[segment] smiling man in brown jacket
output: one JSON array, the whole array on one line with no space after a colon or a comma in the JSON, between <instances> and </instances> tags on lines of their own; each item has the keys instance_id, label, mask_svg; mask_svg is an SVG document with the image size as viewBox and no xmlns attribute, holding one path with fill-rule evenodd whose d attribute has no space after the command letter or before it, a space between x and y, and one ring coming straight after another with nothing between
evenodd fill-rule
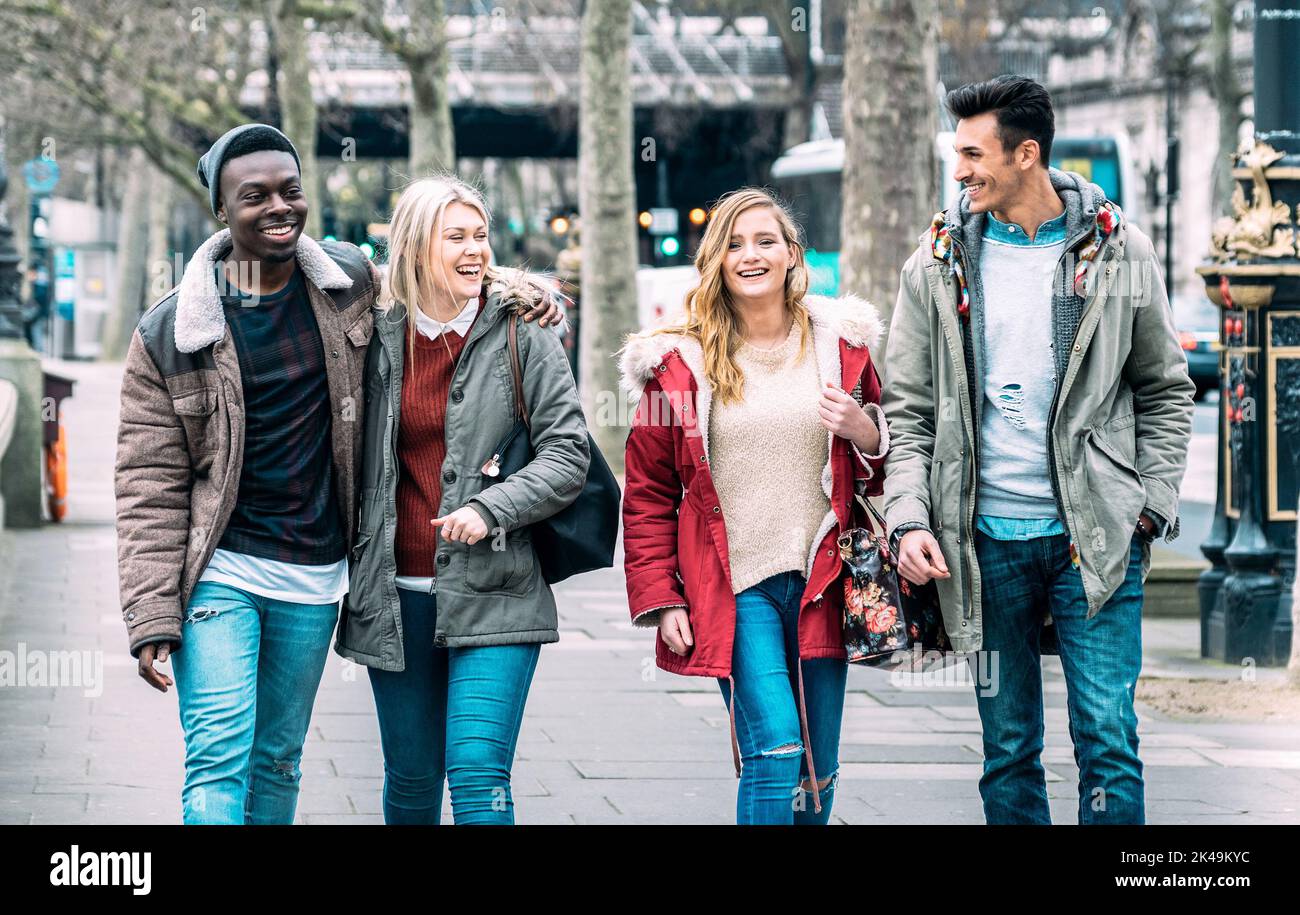
<instances>
[{"instance_id":1,"label":"smiling man in brown jacket","mask_svg":"<svg viewBox=\"0 0 1300 915\"><path fill-rule=\"evenodd\" d=\"M300 180L297 150L279 131L264 125L245 125L224 135L199 162L199 176L210 189L213 213L230 227L211 237L192 258L178 287L145 313L131 341L123 383L117 469L119 575L124 619L142 678L164 692L172 681L153 664L172 659L186 744L186 775L182 798L185 823L291 823L296 805L301 750L347 575L345 551L353 529L355 466L361 426L357 412L365 348L371 334L377 274L356 246L336 243L319 244L301 233L309 207Z\"/></svg>"}]
</instances>

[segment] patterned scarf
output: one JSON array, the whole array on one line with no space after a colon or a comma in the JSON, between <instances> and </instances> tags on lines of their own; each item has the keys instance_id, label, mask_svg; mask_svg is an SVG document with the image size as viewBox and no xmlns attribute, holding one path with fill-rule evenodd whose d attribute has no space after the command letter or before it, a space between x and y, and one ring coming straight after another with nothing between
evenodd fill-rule
<instances>
[{"instance_id":1,"label":"patterned scarf","mask_svg":"<svg viewBox=\"0 0 1300 915\"><path fill-rule=\"evenodd\" d=\"M957 279L959 291L957 310L963 321L969 321L969 311L970 303L969 290L961 260L955 256L953 243L946 219L946 214L941 211L935 215L930 230L932 252L935 259L947 263Z\"/></svg>"},{"instance_id":2,"label":"patterned scarf","mask_svg":"<svg viewBox=\"0 0 1300 915\"><path fill-rule=\"evenodd\" d=\"M948 264L957 280L959 292L957 311L963 322L969 322L970 295L963 265L960 258L956 256L945 213L941 211L935 215L930 228L931 251L935 259ZM1086 297L1086 275L1088 265L1101 250L1105 241L1120 224L1120 211L1108 201L1099 208L1091 236L1077 250L1077 264L1074 271L1073 286L1077 296Z\"/></svg>"},{"instance_id":3,"label":"patterned scarf","mask_svg":"<svg viewBox=\"0 0 1300 915\"><path fill-rule=\"evenodd\" d=\"M1077 251L1078 260L1074 275L1074 288L1077 296L1086 297L1086 272L1088 263L1095 259L1105 241L1120 224L1120 212L1110 201L1106 201L1098 210L1092 235Z\"/></svg>"}]
</instances>

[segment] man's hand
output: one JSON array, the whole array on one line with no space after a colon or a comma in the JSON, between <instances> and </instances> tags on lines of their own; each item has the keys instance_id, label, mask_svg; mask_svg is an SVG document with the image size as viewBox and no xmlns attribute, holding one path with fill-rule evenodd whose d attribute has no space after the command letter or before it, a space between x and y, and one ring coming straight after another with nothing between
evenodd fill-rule
<instances>
[{"instance_id":1,"label":"man's hand","mask_svg":"<svg viewBox=\"0 0 1300 915\"><path fill-rule=\"evenodd\" d=\"M138 674L151 686L164 694L173 683L172 678L154 668L154 661L166 662L175 646L169 642L149 644L142 647L138 657Z\"/></svg>"},{"instance_id":2,"label":"man's hand","mask_svg":"<svg viewBox=\"0 0 1300 915\"><path fill-rule=\"evenodd\" d=\"M819 414L824 426L832 433L853 443L863 454L874 454L880 445L880 433L874 421L854 398L832 382L826 382L823 388L819 405Z\"/></svg>"},{"instance_id":3,"label":"man's hand","mask_svg":"<svg viewBox=\"0 0 1300 915\"><path fill-rule=\"evenodd\" d=\"M539 301L530 308L523 312L523 319L526 323L536 318L539 326L544 327L559 324L562 319L559 307L559 294L549 290L541 296Z\"/></svg>"},{"instance_id":4,"label":"man's hand","mask_svg":"<svg viewBox=\"0 0 1300 915\"><path fill-rule=\"evenodd\" d=\"M433 519L430 523L437 527L441 527L443 539L452 542L461 542L472 545L487 536L488 532L487 524L477 510L469 506L463 506L447 516Z\"/></svg>"},{"instance_id":5,"label":"man's hand","mask_svg":"<svg viewBox=\"0 0 1300 915\"><path fill-rule=\"evenodd\" d=\"M900 540L898 550L898 569L907 580L918 585L923 585L934 579L946 579L951 577L937 541L929 531L918 529L906 532Z\"/></svg>"},{"instance_id":6,"label":"man's hand","mask_svg":"<svg viewBox=\"0 0 1300 915\"><path fill-rule=\"evenodd\" d=\"M659 627L660 635L671 651L682 656L688 654L694 643L687 609L678 607L663 610L660 614Z\"/></svg>"}]
</instances>

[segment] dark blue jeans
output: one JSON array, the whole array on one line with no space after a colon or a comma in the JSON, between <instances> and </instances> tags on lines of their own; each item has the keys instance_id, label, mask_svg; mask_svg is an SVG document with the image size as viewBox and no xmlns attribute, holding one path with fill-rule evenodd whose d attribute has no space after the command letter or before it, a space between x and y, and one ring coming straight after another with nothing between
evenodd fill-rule
<instances>
[{"instance_id":1,"label":"dark blue jeans","mask_svg":"<svg viewBox=\"0 0 1300 915\"><path fill-rule=\"evenodd\" d=\"M737 824L784 825L823 825L829 821L838 767L838 751L847 675L847 661L832 659L810 659L803 662L808 728L820 790L821 812L817 814L812 794L800 787L808 775L798 708L798 615L806 580L797 571L777 574L738 594L736 600L736 625L732 667L736 694L736 732L743 765L737 799ZM718 680L729 709L732 700L729 680Z\"/></svg>"},{"instance_id":2,"label":"dark blue jeans","mask_svg":"<svg viewBox=\"0 0 1300 915\"><path fill-rule=\"evenodd\" d=\"M1078 821L1082 824L1140 824L1144 822L1144 791L1133 697L1141 666L1142 556L1140 540L1133 538L1125 581L1093 618L1089 620L1081 576L1070 560L1068 535L1047 536L1024 541L996 540L977 530L976 547L982 581L983 655L978 660L985 671L997 673L989 690L976 688L985 758L980 790L989 824L1051 824L1044 772L1040 759L1044 727L1039 638L1045 612L1051 610L1066 684L1070 735L1079 772Z\"/></svg>"},{"instance_id":3,"label":"dark blue jeans","mask_svg":"<svg viewBox=\"0 0 1300 915\"><path fill-rule=\"evenodd\" d=\"M368 669L377 708L385 770L383 805L386 824L437 825L440 819L444 777L450 787L454 823L511 825L514 821L509 779L526 700L540 650L539 643L456 648L435 648L436 596L399 589L406 670L398 672Z\"/></svg>"}]
</instances>

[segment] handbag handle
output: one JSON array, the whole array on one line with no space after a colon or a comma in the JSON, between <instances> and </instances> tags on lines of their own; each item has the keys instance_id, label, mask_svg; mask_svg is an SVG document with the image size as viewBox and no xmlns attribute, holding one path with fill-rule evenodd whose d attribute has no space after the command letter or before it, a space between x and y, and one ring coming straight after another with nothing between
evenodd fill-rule
<instances>
[{"instance_id":1,"label":"handbag handle","mask_svg":"<svg viewBox=\"0 0 1300 915\"><path fill-rule=\"evenodd\" d=\"M522 420L526 427L531 429L530 420L524 397L522 381L522 372L517 335L517 315L511 311L508 326L508 345L510 354L513 388L516 408L515 412L518 419Z\"/></svg>"},{"instance_id":2,"label":"handbag handle","mask_svg":"<svg viewBox=\"0 0 1300 915\"><path fill-rule=\"evenodd\" d=\"M870 501L869 499L860 494L856 493L854 497L858 503L862 505L867 512L869 518L874 520L879 526L880 534L883 536L887 530L884 518Z\"/></svg>"}]
</instances>

